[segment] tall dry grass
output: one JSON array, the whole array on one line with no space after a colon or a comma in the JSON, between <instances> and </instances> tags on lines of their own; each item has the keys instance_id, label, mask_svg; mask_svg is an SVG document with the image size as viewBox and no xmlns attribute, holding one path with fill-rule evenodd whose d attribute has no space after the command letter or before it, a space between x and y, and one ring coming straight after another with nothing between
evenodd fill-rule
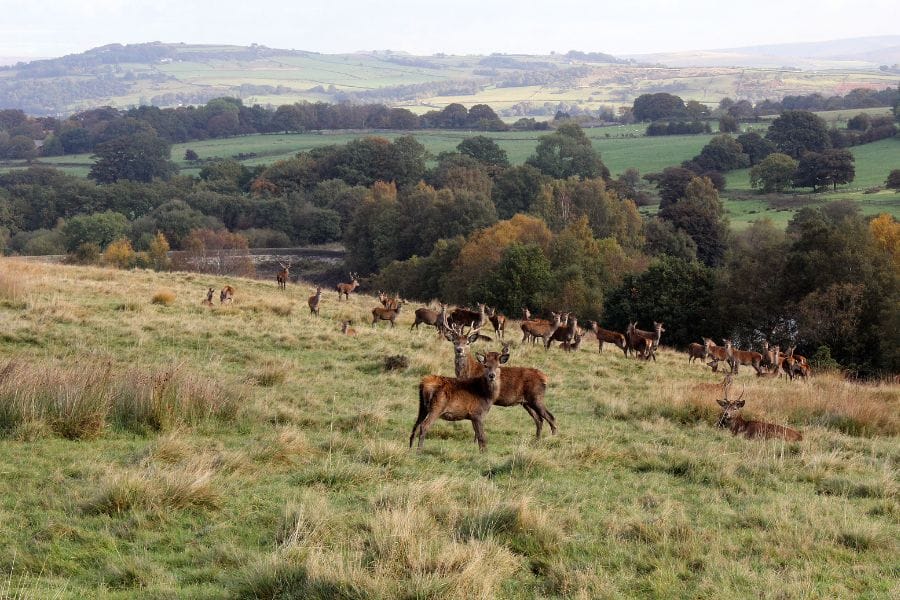
<instances>
[{"instance_id":1,"label":"tall dry grass","mask_svg":"<svg viewBox=\"0 0 900 600\"><path fill-rule=\"evenodd\" d=\"M27 288L23 278L20 274L8 272L0 272L0 299L14 305L18 305L24 302Z\"/></svg>"},{"instance_id":2,"label":"tall dry grass","mask_svg":"<svg viewBox=\"0 0 900 600\"><path fill-rule=\"evenodd\" d=\"M192 426L209 419L234 420L237 416L243 393L240 387L227 387L214 380L174 367L152 371L114 368L111 364L77 366L47 361L24 362L12 360L0 366L0 432L34 431L38 426L46 426L53 434L70 439L89 439L101 435L106 428L112 426L135 430L166 430L183 425Z\"/></svg>"}]
</instances>

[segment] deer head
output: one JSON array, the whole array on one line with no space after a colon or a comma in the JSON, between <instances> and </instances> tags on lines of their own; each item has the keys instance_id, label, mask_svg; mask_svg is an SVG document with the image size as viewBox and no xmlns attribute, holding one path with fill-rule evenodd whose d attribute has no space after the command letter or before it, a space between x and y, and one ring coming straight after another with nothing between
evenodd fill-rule
<instances>
[{"instance_id":1,"label":"deer head","mask_svg":"<svg viewBox=\"0 0 900 600\"><path fill-rule=\"evenodd\" d=\"M731 376L727 375L723 381L723 392L724 398L716 402L722 407L723 411L717 422L717 427L727 427L736 414L744 407L745 403L742 399L746 390L744 389L736 401L730 401L728 398L728 390L732 382Z\"/></svg>"}]
</instances>

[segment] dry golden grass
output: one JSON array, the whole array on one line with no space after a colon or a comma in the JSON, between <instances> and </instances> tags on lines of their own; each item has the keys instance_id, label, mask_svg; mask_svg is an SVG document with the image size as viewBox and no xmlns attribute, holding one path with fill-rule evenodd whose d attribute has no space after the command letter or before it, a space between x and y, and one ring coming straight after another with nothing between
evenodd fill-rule
<instances>
[{"instance_id":1,"label":"dry golden grass","mask_svg":"<svg viewBox=\"0 0 900 600\"><path fill-rule=\"evenodd\" d=\"M220 493L212 484L213 470L203 465L192 468L185 468L173 470L156 468L133 471L124 471L111 476L102 484L94 497L84 504L83 508L87 513L108 514L116 514L138 508L158 511L168 509L203 508L216 508L220 499Z\"/></svg>"},{"instance_id":2,"label":"dry golden grass","mask_svg":"<svg viewBox=\"0 0 900 600\"><path fill-rule=\"evenodd\" d=\"M4 272L0 272L0 300L13 304L20 304L24 301L26 292L26 285L22 276L14 273Z\"/></svg>"},{"instance_id":3,"label":"dry golden grass","mask_svg":"<svg viewBox=\"0 0 900 600\"><path fill-rule=\"evenodd\" d=\"M170 290L160 290L153 294L151 301L152 304L167 306L174 304L176 297L175 293Z\"/></svg>"}]
</instances>

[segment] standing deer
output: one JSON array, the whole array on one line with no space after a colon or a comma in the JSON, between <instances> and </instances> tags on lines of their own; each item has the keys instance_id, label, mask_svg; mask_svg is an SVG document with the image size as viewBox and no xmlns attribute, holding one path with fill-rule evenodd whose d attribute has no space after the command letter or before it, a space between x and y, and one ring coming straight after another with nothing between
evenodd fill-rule
<instances>
[{"instance_id":1,"label":"standing deer","mask_svg":"<svg viewBox=\"0 0 900 600\"><path fill-rule=\"evenodd\" d=\"M522 321L521 328L523 332L523 343L530 338L533 344L538 338L542 339L545 346L561 323L561 315L551 311L552 321L538 320Z\"/></svg>"},{"instance_id":2,"label":"standing deer","mask_svg":"<svg viewBox=\"0 0 900 600\"><path fill-rule=\"evenodd\" d=\"M760 421L743 419L739 412L744 407L745 403L742 399L744 392L743 390L737 401L729 401L727 395L727 385L724 400L717 400L718 404L723 408L723 412L718 421L718 426L730 428L732 435L743 434L746 439L764 439L779 438L788 441L802 441L802 435L799 431L780 425Z\"/></svg>"},{"instance_id":3,"label":"standing deer","mask_svg":"<svg viewBox=\"0 0 900 600\"><path fill-rule=\"evenodd\" d=\"M770 365L766 371L756 373L758 377L774 378L780 376L782 373L781 367L782 359L780 355L780 348L777 344L771 351L771 355L766 343L766 354L768 357L768 361Z\"/></svg>"},{"instance_id":4,"label":"standing deer","mask_svg":"<svg viewBox=\"0 0 900 600\"><path fill-rule=\"evenodd\" d=\"M630 323L626 332L629 348L633 354L640 347L644 350L642 357L648 360L652 357L655 361L655 351L658 347L661 335L665 330L662 322L654 322L654 331L652 332L641 330L637 328L637 322ZM639 340L643 339L650 341L649 347Z\"/></svg>"},{"instance_id":5,"label":"standing deer","mask_svg":"<svg viewBox=\"0 0 900 600\"><path fill-rule=\"evenodd\" d=\"M483 355L479 354L476 358L483 371L479 376L467 379L462 379L431 375L423 377L419 385L419 412L410 437L409 445L411 449L414 441L418 435L418 448L423 448L425 435L434 422L439 418L451 421L470 420L473 426L476 441L481 451L486 450L486 440L482 421L501 392L502 378L500 366L509 360L509 352L505 349L503 353L490 352Z\"/></svg>"},{"instance_id":6,"label":"standing deer","mask_svg":"<svg viewBox=\"0 0 900 600\"><path fill-rule=\"evenodd\" d=\"M478 303L478 311L461 308L454 309L450 314L448 319L451 326L460 327L472 327L480 329L487 320L486 308L484 304Z\"/></svg>"},{"instance_id":7,"label":"standing deer","mask_svg":"<svg viewBox=\"0 0 900 600\"><path fill-rule=\"evenodd\" d=\"M748 365L753 367L757 374L761 372L762 353L751 351L736 350L733 346L732 340L727 339L723 339L727 360L731 368L733 373L737 374L740 365Z\"/></svg>"},{"instance_id":8,"label":"standing deer","mask_svg":"<svg viewBox=\"0 0 900 600\"><path fill-rule=\"evenodd\" d=\"M225 303L232 303L234 295L234 288L226 284L222 289L220 293L220 304Z\"/></svg>"},{"instance_id":9,"label":"standing deer","mask_svg":"<svg viewBox=\"0 0 900 600\"><path fill-rule=\"evenodd\" d=\"M397 304L399 301L399 297L391 297L387 295L384 291L378 291L378 298L379 300L385 308L396 308Z\"/></svg>"},{"instance_id":10,"label":"standing deer","mask_svg":"<svg viewBox=\"0 0 900 600\"><path fill-rule=\"evenodd\" d=\"M598 351L602 353L603 345L604 343L611 343L620 348L625 354L627 356L628 345L625 337L623 334L602 328L597 322L593 322L591 328L598 340Z\"/></svg>"},{"instance_id":11,"label":"standing deer","mask_svg":"<svg viewBox=\"0 0 900 600\"><path fill-rule=\"evenodd\" d=\"M532 418L536 427L536 438L541 439L543 423L547 422L554 436L557 432L555 417L545 406L544 399L548 378L542 371L533 368L517 367L502 367L501 392L493 404L503 407L521 405ZM454 345L454 368L456 377L462 379L480 376L483 368L472 356L469 350L470 345L479 339L478 330L473 330L466 334L462 328L452 328L445 333L446 339Z\"/></svg>"},{"instance_id":12,"label":"standing deer","mask_svg":"<svg viewBox=\"0 0 900 600\"><path fill-rule=\"evenodd\" d=\"M706 346L702 344L695 343L691 343L688 347L689 365L696 359L705 360L708 354Z\"/></svg>"},{"instance_id":13,"label":"standing deer","mask_svg":"<svg viewBox=\"0 0 900 600\"><path fill-rule=\"evenodd\" d=\"M376 307L371 310L373 316L372 325L375 326L378 320L385 320L390 322L392 329L395 325L395 321L405 303L405 300L399 300L395 308Z\"/></svg>"},{"instance_id":14,"label":"standing deer","mask_svg":"<svg viewBox=\"0 0 900 600\"><path fill-rule=\"evenodd\" d=\"M318 317L319 315L319 307L321 299L322 291L322 287L317 287L314 295L308 298L308 305L310 309L311 313Z\"/></svg>"},{"instance_id":15,"label":"standing deer","mask_svg":"<svg viewBox=\"0 0 900 600\"><path fill-rule=\"evenodd\" d=\"M347 320L342 322L341 333L348 336L357 336L357 331L351 327L353 321Z\"/></svg>"},{"instance_id":16,"label":"standing deer","mask_svg":"<svg viewBox=\"0 0 900 600\"><path fill-rule=\"evenodd\" d=\"M489 319L494 328L495 333L500 340L503 340L505 331L506 317L495 308L490 308L488 315Z\"/></svg>"},{"instance_id":17,"label":"standing deer","mask_svg":"<svg viewBox=\"0 0 900 600\"><path fill-rule=\"evenodd\" d=\"M727 355L724 347L718 347L712 339L703 337L704 345L707 353L707 357L711 357L713 359L710 363L706 363L712 368L715 373L718 369L718 363L727 360Z\"/></svg>"},{"instance_id":18,"label":"standing deer","mask_svg":"<svg viewBox=\"0 0 900 600\"><path fill-rule=\"evenodd\" d=\"M202 302L202 304L208 306L212 306L213 304L214 288L210 287L209 286L207 293L206 299Z\"/></svg>"},{"instance_id":19,"label":"standing deer","mask_svg":"<svg viewBox=\"0 0 900 600\"><path fill-rule=\"evenodd\" d=\"M342 295L349 301L349 294L355 291L359 286L358 275L350 271L349 275L351 279L351 283L338 283L336 286L339 302Z\"/></svg>"},{"instance_id":20,"label":"standing deer","mask_svg":"<svg viewBox=\"0 0 900 600\"><path fill-rule=\"evenodd\" d=\"M417 331L419 324L426 324L434 327L440 331L441 314L446 315L446 305L441 302L441 312L435 311L426 307L419 308L414 311L415 317L414 323L410 326L411 331L414 327Z\"/></svg>"},{"instance_id":21,"label":"standing deer","mask_svg":"<svg viewBox=\"0 0 900 600\"><path fill-rule=\"evenodd\" d=\"M279 262L281 269L276 275L276 279L278 286L280 290L286 290L286 285L289 280L290 274L289 272L292 265L291 263L287 264Z\"/></svg>"},{"instance_id":22,"label":"standing deer","mask_svg":"<svg viewBox=\"0 0 900 600\"><path fill-rule=\"evenodd\" d=\"M570 343L578 332L578 319L574 316L569 316L565 325L560 325L545 342L545 348L548 349L555 340L563 343Z\"/></svg>"},{"instance_id":23,"label":"standing deer","mask_svg":"<svg viewBox=\"0 0 900 600\"><path fill-rule=\"evenodd\" d=\"M579 350L583 337L580 333L576 332L574 335L572 340L568 341L562 342L561 347L564 351L571 352Z\"/></svg>"}]
</instances>

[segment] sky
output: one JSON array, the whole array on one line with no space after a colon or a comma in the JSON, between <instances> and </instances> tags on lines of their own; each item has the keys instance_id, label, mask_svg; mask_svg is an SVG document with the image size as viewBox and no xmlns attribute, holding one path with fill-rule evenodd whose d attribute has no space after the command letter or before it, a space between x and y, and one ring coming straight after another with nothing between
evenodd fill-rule
<instances>
[{"instance_id":1,"label":"sky","mask_svg":"<svg viewBox=\"0 0 900 600\"><path fill-rule=\"evenodd\" d=\"M754 0L750 2L631 0L550 0L536 1L446 0L439 2L400 0L332 0L328 1L280 0L253 3L246 0L154 0L148 3L123 0L0 0L0 57L54 57L112 43L170 42L248 44L257 43L271 47L333 53L388 49L426 55L441 52L449 54L521 53L536 54L574 50L606 52L618 55L686 50L725 48L762 44L817 41L865 36L900 34L900 2L896 0Z\"/></svg>"}]
</instances>

